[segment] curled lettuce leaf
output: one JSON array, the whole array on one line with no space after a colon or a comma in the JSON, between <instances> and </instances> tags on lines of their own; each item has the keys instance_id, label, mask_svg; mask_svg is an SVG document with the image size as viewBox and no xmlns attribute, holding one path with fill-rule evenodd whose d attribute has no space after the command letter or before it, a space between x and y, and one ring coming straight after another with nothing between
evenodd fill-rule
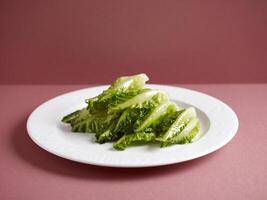
<instances>
[{"instance_id":1,"label":"curled lettuce leaf","mask_svg":"<svg viewBox=\"0 0 267 200\"><path fill-rule=\"evenodd\" d=\"M121 112L127 108L135 106L141 106L145 103L148 102L156 104L163 102L168 100L168 97L166 93L161 91L155 90L144 90L139 94L122 102L118 102L117 104L113 104L109 107L108 112L109 113Z\"/></svg>"},{"instance_id":2,"label":"curled lettuce leaf","mask_svg":"<svg viewBox=\"0 0 267 200\"><path fill-rule=\"evenodd\" d=\"M184 144L192 142L192 140L196 135L199 132L200 128L200 124L198 119L196 118L192 118L194 119L191 119L181 132L175 136L168 139L162 142L161 147L165 147L170 145L173 144Z\"/></svg>"},{"instance_id":3,"label":"curled lettuce leaf","mask_svg":"<svg viewBox=\"0 0 267 200\"><path fill-rule=\"evenodd\" d=\"M194 108L192 107L189 108L184 110L176 119L169 128L163 136L163 141L167 140L167 139L172 137L182 131L182 130L185 126L191 119L196 117L196 112Z\"/></svg>"},{"instance_id":4,"label":"curled lettuce leaf","mask_svg":"<svg viewBox=\"0 0 267 200\"><path fill-rule=\"evenodd\" d=\"M111 84L110 90L119 89L131 90L136 89L140 89L144 88L145 84L149 79L146 74L137 74L139 75L130 76L126 76L118 78L115 82Z\"/></svg>"},{"instance_id":5,"label":"curled lettuce leaf","mask_svg":"<svg viewBox=\"0 0 267 200\"><path fill-rule=\"evenodd\" d=\"M178 110L178 106L175 103L167 101L160 104L153 109L152 108L149 114L148 114L146 118L142 121L142 118L138 123L140 124L138 128L134 131L137 132L138 132L142 131L148 127L152 126L151 125L155 126L156 125L162 121L162 117L163 117L169 113L171 113L177 110Z\"/></svg>"},{"instance_id":6,"label":"curled lettuce leaf","mask_svg":"<svg viewBox=\"0 0 267 200\"><path fill-rule=\"evenodd\" d=\"M110 87L99 95L95 97L86 100L87 105L88 104L87 108L93 112L93 111L98 112L99 110L103 110L107 109L108 104L110 104L112 100L113 101L119 100L122 98L124 98L136 96L139 91L140 90L144 88L145 83L149 80L147 76L144 74L140 74L138 75L121 77L114 81Z\"/></svg>"},{"instance_id":7,"label":"curled lettuce leaf","mask_svg":"<svg viewBox=\"0 0 267 200\"><path fill-rule=\"evenodd\" d=\"M82 110L79 110L75 111L63 117L62 122L66 123L70 123L69 124L76 119L77 119L77 118L80 114Z\"/></svg>"},{"instance_id":8,"label":"curled lettuce leaf","mask_svg":"<svg viewBox=\"0 0 267 200\"><path fill-rule=\"evenodd\" d=\"M144 144L154 142L156 137L156 134L152 132L148 133L144 132L136 132L138 133L134 133L125 135L119 139L116 143L114 143L113 147L118 150L123 150L127 147L133 144Z\"/></svg>"},{"instance_id":9,"label":"curled lettuce leaf","mask_svg":"<svg viewBox=\"0 0 267 200\"><path fill-rule=\"evenodd\" d=\"M115 120L116 122L117 116L113 115L107 115L106 113L102 113L92 114L89 113L85 116L80 116L74 120L71 124L73 133L74 132L93 133L99 134L105 131Z\"/></svg>"}]
</instances>

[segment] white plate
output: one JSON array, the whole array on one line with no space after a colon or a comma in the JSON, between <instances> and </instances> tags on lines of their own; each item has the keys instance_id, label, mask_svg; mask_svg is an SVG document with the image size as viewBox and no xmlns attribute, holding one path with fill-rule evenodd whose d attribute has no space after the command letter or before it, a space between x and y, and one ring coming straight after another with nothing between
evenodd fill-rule
<instances>
[{"instance_id":1,"label":"white plate","mask_svg":"<svg viewBox=\"0 0 267 200\"><path fill-rule=\"evenodd\" d=\"M192 143L184 145L175 145L165 148L160 148L156 145L147 145L130 147L123 151L117 151L112 148L112 143L107 143L101 145L95 142L93 134L72 133L69 126L60 122L63 116L75 110L85 106L84 99L90 97L96 96L109 86L103 86L88 88L68 93L54 98L44 103L34 110L28 119L27 124L28 133L32 140L38 145L49 152L61 157L75 161L95 165L117 167L144 167L165 165L182 162L203 156L212 152L220 148L230 141L236 133L238 126L238 120L236 115L232 109L221 101L217 99L202 93L182 88L162 85L148 84L148 87L155 88L166 91L169 95L171 100L184 107L193 106L197 109L197 114L201 122L201 130L198 138Z\"/></svg>"}]
</instances>

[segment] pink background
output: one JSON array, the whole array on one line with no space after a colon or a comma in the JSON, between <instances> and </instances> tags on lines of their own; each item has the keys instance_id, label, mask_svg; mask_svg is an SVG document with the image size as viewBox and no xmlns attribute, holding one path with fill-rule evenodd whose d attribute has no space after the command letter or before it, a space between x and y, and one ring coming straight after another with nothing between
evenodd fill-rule
<instances>
[{"instance_id":1,"label":"pink background","mask_svg":"<svg viewBox=\"0 0 267 200\"><path fill-rule=\"evenodd\" d=\"M186 0L182 1L168 0L116 0L112 1L94 0L59 1L23 0L5 0L0 3L0 84L65 83L108 83L117 76L142 72L148 73L154 83L224 83L235 82L246 83L267 82L267 1L261 0L234 0L230 1L214 0Z\"/></svg>"}]
</instances>

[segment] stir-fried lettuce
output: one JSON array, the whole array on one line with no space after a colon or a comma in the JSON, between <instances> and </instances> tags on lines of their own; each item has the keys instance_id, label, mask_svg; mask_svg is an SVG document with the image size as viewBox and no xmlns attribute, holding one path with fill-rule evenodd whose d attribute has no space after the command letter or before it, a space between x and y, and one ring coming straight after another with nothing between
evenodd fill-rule
<instances>
[{"instance_id":1,"label":"stir-fried lettuce","mask_svg":"<svg viewBox=\"0 0 267 200\"><path fill-rule=\"evenodd\" d=\"M186 109L178 107L175 103L170 101L168 95L163 91L145 88L145 84L148 78L144 73L138 75L121 77L114 81L110 87L97 96L92 98L86 99L87 107L69 114L63 117L62 121L71 125L73 132L94 133L98 143L115 142L113 147L118 150L123 150L132 145L152 143L160 143L160 147L164 147L175 144L183 144L192 142L193 138L197 135L200 129L200 124L194 108L192 107Z\"/></svg>"}]
</instances>

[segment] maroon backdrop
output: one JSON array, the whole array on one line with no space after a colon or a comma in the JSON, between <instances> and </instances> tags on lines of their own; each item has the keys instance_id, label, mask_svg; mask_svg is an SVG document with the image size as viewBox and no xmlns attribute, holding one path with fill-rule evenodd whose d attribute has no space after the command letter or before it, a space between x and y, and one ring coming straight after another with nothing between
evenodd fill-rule
<instances>
[{"instance_id":1,"label":"maroon backdrop","mask_svg":"<svg viewBox=\"0 0 267 200\"><path fill-rule=\"evenodd\" d=\"M60 0L51 1L39 0L1 0L0 5L0 84L31 83L107 83L118 75L146 72L151 78L152 82L169 83L196 83L261 82L267 82L267 0L234 0L230 1L216 0L186 0L182 1L174 0L104 0Z\"/></svg>"}]
</instances>

